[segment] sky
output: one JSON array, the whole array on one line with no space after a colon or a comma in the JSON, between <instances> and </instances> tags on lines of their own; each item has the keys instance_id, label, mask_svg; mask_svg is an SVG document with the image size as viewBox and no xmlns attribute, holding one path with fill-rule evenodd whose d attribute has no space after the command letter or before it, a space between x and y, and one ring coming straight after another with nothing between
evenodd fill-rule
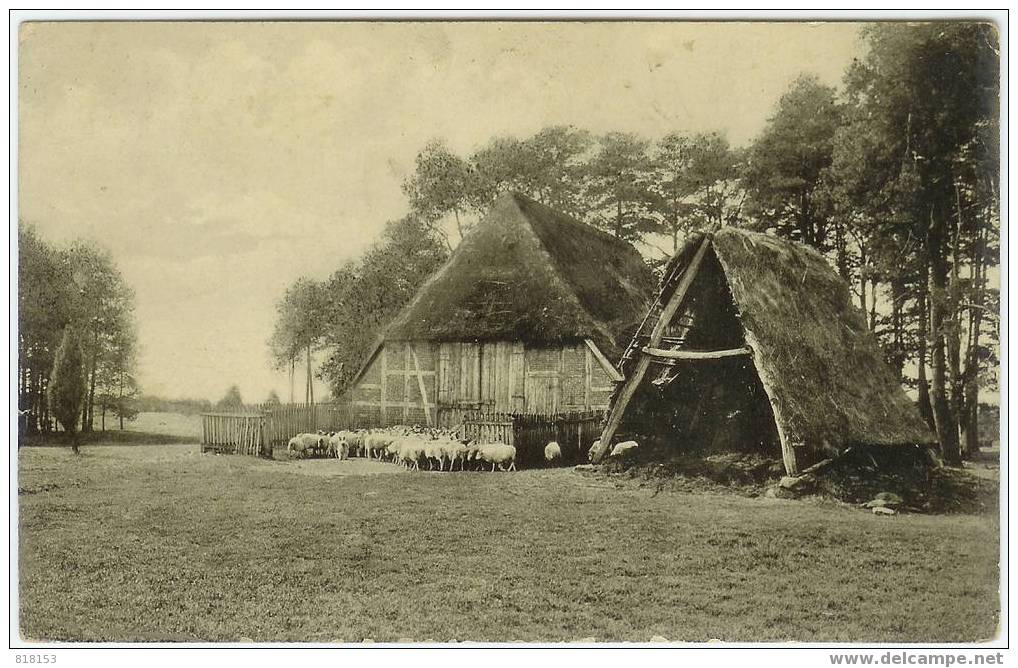
<instances>
[{"instance_id":1,"label":"sky","mask_svg":"<svg viewBox=\"0 0 1018 668\"><path fill-rule=\"evenodd\" d=\"M569 124L595 132L631 131L653 139L669 132L724 131L734 145L745 145L762 130L778 99L798 75L808 72L835 86L859 50L858 24L836 23L211 23L26 23L21 26L19 56L19 220L35 225L44 238L60 245L84 237L108 247L135 293L140 352L138 374L143 391L164 396L218 399L235 382L248 402L263 401L271 389L289 399L287 375L272 370L266 345L275 321L275 303L300 275L323 280L346 260L360 255L379 235L385 222L408 211L400 186L413 169L415 155L429 140L440 138L464 155L498 135L527 136L548 125Z\"/></svg>"}]
</instances>

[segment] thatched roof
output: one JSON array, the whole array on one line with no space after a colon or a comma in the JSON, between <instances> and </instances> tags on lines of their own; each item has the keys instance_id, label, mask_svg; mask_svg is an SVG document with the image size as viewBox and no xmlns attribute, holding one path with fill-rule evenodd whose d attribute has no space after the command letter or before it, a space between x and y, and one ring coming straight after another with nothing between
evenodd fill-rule
<instances>
[{"instance_id":1,"label":"thatched roof","mask_svg":"<svg viewBox=\"0 0 1018 668\"><path fill-rule=\"evenodd\" d=\"M590 338L613 362L644 315L654 286L652 275L636 250L630 245L517 193L506 193L500 196L487 216L467 234L446 264L422 286L417 295L386 329L384 340L431 340L435 341L514 340L537 344L558 345Z\"/></svg>"},{"instance_id":2,"label":"thatched roof","mask_svg":"<svg viewBox=\"0 0 1018 668\"><path fill-rule=\"evenodd\" d=\"M784 442L839 450L854 444L888 445L933 443L935 438L885 362L876 338L866 325L864 314L853 303L848 287L821 254L805 245L727 226L712 234L711 246L727 281L738 318L744 329L747 343L754 349L753 361L772 406L779 433ZM689 240L684 255L700 241L701 237Z\"/></svg>"}]
</instances>

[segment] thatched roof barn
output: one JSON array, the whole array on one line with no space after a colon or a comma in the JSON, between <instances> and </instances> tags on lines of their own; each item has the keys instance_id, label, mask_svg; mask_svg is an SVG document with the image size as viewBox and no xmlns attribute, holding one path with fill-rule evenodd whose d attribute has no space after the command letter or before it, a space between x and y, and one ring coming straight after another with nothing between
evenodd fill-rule
<instances>
[{"instance_id":1,"label":"thatched roof barn","mask_svg":"<svg viewBox=\"0 0 1018 668\"><path fill-rule=\"evenodd\" d=\"M605 408L614 383L622 378L613 364L640 323L653 293L653 276L633 246L521 195L508 192L500 196L487 216L468 233L445 265L429 279L386 329L354 381L351 396L363 422L389 424L400 422L439 422L438 409L477 409L504 412L544 413Z\"/></svg>"},{"instance_id":2,"label":"thatched roof barn","mask_svg":"<svg viewBox=\"0 0 1018 668\"><path fill-rule=\"evenodd\" d=\"M853 301L848 287L820 254L807 246L758 233L727 227L708 235L696 235L670 262L647 323L633 339L621 365L626 381L614 398L603 440L605 450L616 429L642 433L664 425L674 440L707 448L743 446L781 454L790 475L826 456L834 455L853 445L895 446L933 443L934 437L884 360L879 345Z\"/></svg>"}]
</instances>

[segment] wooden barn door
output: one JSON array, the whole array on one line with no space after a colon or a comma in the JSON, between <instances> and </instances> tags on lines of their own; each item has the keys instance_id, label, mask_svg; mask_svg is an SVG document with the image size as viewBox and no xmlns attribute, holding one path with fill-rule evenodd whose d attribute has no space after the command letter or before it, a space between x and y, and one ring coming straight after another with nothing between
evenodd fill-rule
<instances>
[{"instance_id":1,"label":"wooden barn door","mask_svg":"<svg viewBox=\"0 0 1018 668\"><path fill-rule=\"evenodd\" d=\"M525 412L532 414L547 414L557 412L560 404L560 382L562 355L560 348L527 348L525 352Z\"/></svg>"}]
</instances>

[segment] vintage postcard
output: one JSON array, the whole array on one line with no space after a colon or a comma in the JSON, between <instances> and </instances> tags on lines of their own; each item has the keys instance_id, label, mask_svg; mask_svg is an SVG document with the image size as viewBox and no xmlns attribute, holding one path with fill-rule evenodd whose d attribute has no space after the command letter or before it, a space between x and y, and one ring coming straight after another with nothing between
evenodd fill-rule
<instances>
[{"instance_id":1,"label":"vintage postcard","mask_svg":"<svg viewBox=\"0 0 1018 668\"><path fill-rule=\"evenodd\" d=\"M17 491L14 643L299 643L454 646L500 643L779 644L1006 644L1001 586L1001 276L1001 56L1007 33L992 19L907 21L22 21L17 27L16 331Z\"/></svg>"}]
</instances>

